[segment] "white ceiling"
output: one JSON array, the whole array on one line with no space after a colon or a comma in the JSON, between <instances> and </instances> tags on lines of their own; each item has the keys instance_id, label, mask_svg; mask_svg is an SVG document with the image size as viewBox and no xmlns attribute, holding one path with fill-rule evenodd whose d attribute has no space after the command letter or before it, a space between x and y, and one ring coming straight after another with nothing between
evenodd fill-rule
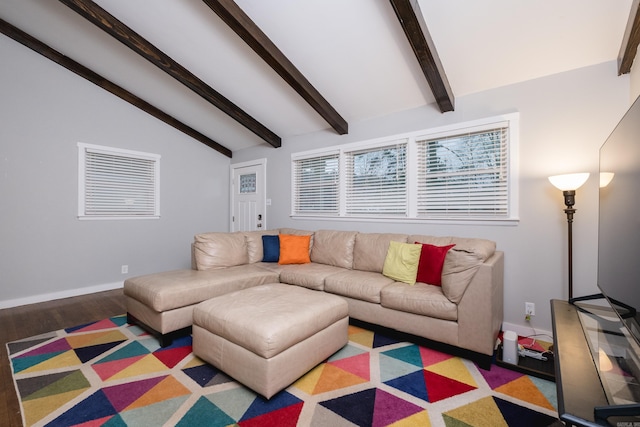
<instances>
[{"instance_id":1,"label":"white ceiling","mask_svg":"<svg viewBox=\"0 0 640 427\"><path fill-rule=\"evenodd\" d=\"M445 1L416 0L419 4L455 97L617 59L633 0L449 0ZM438 108L389 0L235 0L243 10L279 48L347 122L356 122L426 105ZM329 125L200 0L93 0L282 138L328 129ZM267 143L157 68L59 2L48 0L0 0L0 18L19 28L147 101L233 151Z\"/></svg>"}]
</instances>

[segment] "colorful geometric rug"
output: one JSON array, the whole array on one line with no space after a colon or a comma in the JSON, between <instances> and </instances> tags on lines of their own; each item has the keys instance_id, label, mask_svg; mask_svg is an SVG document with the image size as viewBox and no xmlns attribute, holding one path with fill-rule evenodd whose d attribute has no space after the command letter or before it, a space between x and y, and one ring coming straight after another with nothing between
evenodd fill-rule
<instances>
[{"instance_id":1,"label":"colorful geometric rug","mask_svg":"<svg viewBox=\"0 0 640 427\"><path fill-rule=\"evenodd\" d=\"M548 426L556 420L556 389L554 383L508 370L494 365L490 371L481 370L473 362L405 342L399 342L367 330L350 325L348 345L268 401L193 355L190 336L177 340L170 347L160 348L157 340L136 326L127 325L124 315L86 325L54 332L7 344L24 423L28 426L279 426L444 426L449 427Z\"/></svg>"}]
</instances>

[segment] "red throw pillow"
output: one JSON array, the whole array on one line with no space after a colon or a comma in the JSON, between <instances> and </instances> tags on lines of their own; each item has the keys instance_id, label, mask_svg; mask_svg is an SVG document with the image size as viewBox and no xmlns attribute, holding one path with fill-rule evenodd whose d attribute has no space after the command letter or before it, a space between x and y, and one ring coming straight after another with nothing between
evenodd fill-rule
<instances>
[{"instance_id":1,"label":"red throw pillow","mask_svg":"<svg viewBox=\"0 0 640 427\"><path fill-rule=\"evenodd\" d=\"M441 286L443 264L447 253L455 244L444 246L438 246L422 243L422 250L418 266L418 270L416 280L418 282ZM421 242L414 242L419 244Z\"/></svg>"}]
</instances>

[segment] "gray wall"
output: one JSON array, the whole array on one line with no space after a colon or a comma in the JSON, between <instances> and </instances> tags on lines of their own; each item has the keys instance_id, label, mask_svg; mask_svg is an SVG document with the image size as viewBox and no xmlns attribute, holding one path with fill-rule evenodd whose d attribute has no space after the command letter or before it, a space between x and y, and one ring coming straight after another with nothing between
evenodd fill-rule
<instances>
[{"instance_id":1,"label":"gray wall","mask_svg":"<svg viewBox=\"0 0 640 427\"><path fill-rule=\"evenodd\" d=\"M352 229L371 232L382 231L487 238L496 241L499 249L505 252L505 321L509 327L519 327L522 333L531 334L529 326L548 332L551 328L549 299L567 297L567 226L562 194L549 183L547 177L556 174L578 172L591 172L592 176L578 192L574 228L574 296L596 293L598 149L630 105L630 86L628 76L618 77L615 61L594 66L458 98L455 112L441 114L431 106L403 112L363 123L350 123L350 134L341 136L329 131L287 139L279 150L258 148L235 153L233 163L267 157L267 197L273 200L267 211L270 227L295 227L305 229ZM351 221L305 221L290 218L290 157L291 153L430 128L516 111L520 113L520 156L519 201L520 219L518 225L474 225L412 224ZM524 305L527 301L536 303L536 315L530 324L524 322Z\"/></svg>"},{"instance_id":2,"label":"gray wall","mask_svg":"<svg viewBox=\"0 0 640 427\"><path fill-rule=\"evenodd\" d=\"M205 231L228 231L229 159L6 37L0 37L0 251L0 308L121 286L125 277L190 266L190 244L195 233ZM161 154L161 218L157 220L128 220L82 221L77 219L77 142L82 142ZM129 265L129 275L121 274L121 265Z\"/></svg>"}]
</instances>

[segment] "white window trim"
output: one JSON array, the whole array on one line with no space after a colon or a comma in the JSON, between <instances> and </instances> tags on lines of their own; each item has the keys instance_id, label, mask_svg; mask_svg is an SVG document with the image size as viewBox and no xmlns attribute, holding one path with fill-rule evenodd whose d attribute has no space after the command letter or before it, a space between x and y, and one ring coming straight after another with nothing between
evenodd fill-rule
<instances>
[{"instance_id":1,"label":"white window trim","mask_svg":"<svg viewBox=\"0 0 640 427\"><path fill-rule=\"evenodd\" d=\"M133 219L137 220L156 219L160 219L160 160L161 156L156 154L130 150L97 145L78 142L78 219L83 220L129 220ZM86 215L85 185L86 159L85 155L88 151L113 155L120 155L140 159L147 159L154 162L154 215Z\"/></svg>"},{"instance_id":2,"label":"white window trim","mask_svg":"<svg viewBox=\"0 0 640 427\"><path fill-rule=\"evenodd\" d=\"M339 153L340 170L340 180L339 195L340 201L345 200L346 192L345 157L344 153L356 150L379 147L404 138L409 140L407 151L407 163L408 213L406 217L390 216L362 216L346 215L344 203L340 203L340 215L324 215L295 213L295 189L292 183L290 217L294 219L314 220L405 223L469 224L474 225L516 225L519 221L519 113L515 112L461 123L442 126L434 128L346 144L322 149L317 149L291 154L291 174L293 183L295 161L318 156ZM502 218L425 218L417 216L417 148L416 139L432 138L491 129L506 123L509 129L508 188L508 217Z\"/></svg>"}]
</instances>

